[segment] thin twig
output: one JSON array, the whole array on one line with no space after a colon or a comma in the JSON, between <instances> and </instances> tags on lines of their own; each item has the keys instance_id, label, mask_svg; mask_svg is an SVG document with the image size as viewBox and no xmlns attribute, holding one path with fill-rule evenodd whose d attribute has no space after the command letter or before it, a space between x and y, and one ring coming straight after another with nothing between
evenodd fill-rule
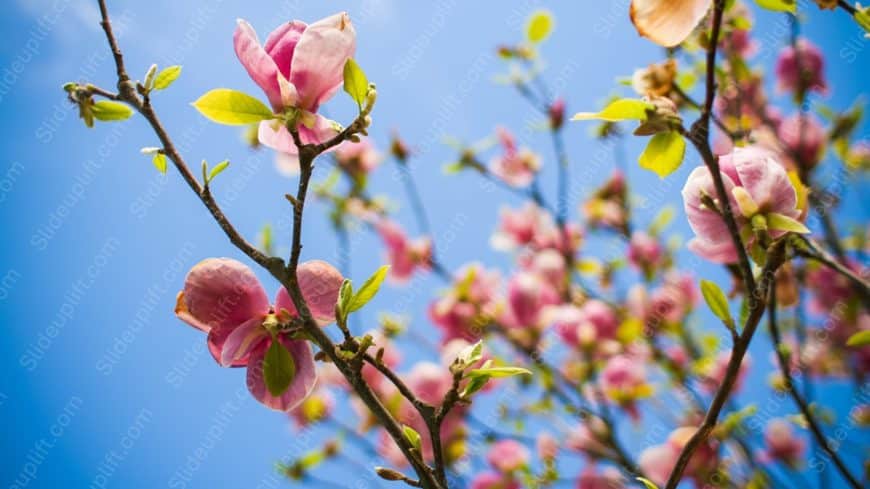
<instances>
[{"instance_id":1,"label":"thin twig","mask_svg":"<svg viewBox=\"0 0 870 489\"><path fill-rule=\"evenodd\" d=\"M791 372L789 359L783 347L781 335L777 321L776 288L775 283L771 288L771 298L768 309L768 326L773 342L773 348L776 354L781 373L783 375L785 387L803 415L817 443L827 454L852 488L859 489L861 485L857 479L848 469L837 453L830 445L818 422L813 414L810 406L796 388Z\"/></svg>"}]
</instances>

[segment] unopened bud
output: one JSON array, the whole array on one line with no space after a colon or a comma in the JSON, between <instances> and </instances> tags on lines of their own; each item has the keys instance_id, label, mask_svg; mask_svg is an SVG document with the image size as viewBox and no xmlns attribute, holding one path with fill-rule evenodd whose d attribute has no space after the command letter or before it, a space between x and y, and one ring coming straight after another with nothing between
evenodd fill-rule
<instances>
[{"instance_id":1,"label":"unopened bud","mask_svg":"<svg viewBox=\"0 0 870 489\"><path fill-rule=\"evenodd\" d=\"M147 71L145 76L144 85L145 89L150 91L153 87L154 80L157 72L157 68L158 68L156 64L152 64Z\"/></svg>"},{"instance_id":2,"label":"unopened bud","mask_svg":"<svg viewBox=\"0 0 870 489\"><path fill-rule=\"evenodd\" d=\"M399 472L392 469L387 468L383 467L376 467L375 470L378 476L385 480L392 481L400 481L405 480L405 476Z\"/></svg>"}]
</instances>

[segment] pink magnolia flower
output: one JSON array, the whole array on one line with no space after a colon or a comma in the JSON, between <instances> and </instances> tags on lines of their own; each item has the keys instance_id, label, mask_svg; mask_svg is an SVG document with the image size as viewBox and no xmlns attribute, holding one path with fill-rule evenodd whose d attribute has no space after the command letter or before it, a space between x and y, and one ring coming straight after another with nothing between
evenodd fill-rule
<instances>
[{"instance_id":1,"label":"pink magnolia flower","mask_svg":"<svg viewBox=\"0 0 870 489\"><path fill-rule=\"evenodd\" d=\"M794 163L805 165L809 169L820 163L826 140L826 133L818 119L810 114L796 114L781 121L777 131L780 141L788 151L789 156L794 155L799 161Z\"/></svg>"},{"instance_id":2,"label":"pink magnolia flower","mask_svg":"<svg viewBox=\"0 0 870 489\"><path fill-rule=\"evenodd\" d=\"M538 455L542 460L554 460L558 454L559 448L559 442L553 435L546 431L540 433L536 439L536 447Z\"/></svg>"},{"instance_id":3,"label":"pink magnolia flower","mask_svg":"<svg viewBox=\"0 0 870 489\"><path fill-rule=\"evenodd\" d=\"M362 176L368 174L377 167L381 160L381 156L369 138L363 138L359 142L345 141L338 146L335 151L335 157L338 164L349 173L355 176L359 175Z\"/></svg>"},{"instance_id":4,"label":"pink magnolia flower","mask_svg":"<svg viewBox=\"0 0 870 489\"><path fill-rule=\"evenodd\" d=\"M493 468L503 473L510 473L519 469L526 465L529 461L530 456L529 451L524 445L517 441L512 439L504 439L496 442L491 446L487 455L487 460Z\"/></svg>"},{"instance_id":5,"label":"pink magnolia flower","mask_svg":"<svg viewBox=\"0 0 870 489\"><path fill-rule=\"evenodd\" d=\"M507 295L508 307L504 321L509 327L524 328L536 328L540 326L545 308L560 303L560 297L554 286L537 275L529 272L519 272L511 278L508 284Z\"/></svg>"},{"instance_id":6,"label":"pink magnolia flower","mask_svg":"<svg viewBox=\"0 0 870 489\"><path fill-rule=\"evenodd\" d=\"M529 251L521 255L518 259L518 264L522 269L538 275L544 280L559 290L564 290L566 274L566 261L564 255L559 251L552 248L536 251Z\"/></svg>"},{"instance_id":7,"label":"pink magnolia flower","mask_svg":"<svg viewBox=\"0 0 870 489\"><path fill-rule=\"evenodd\" d=\"M626 483L625 479L617 467L609 466L604 467L600 470L596 470L595 465L589 464L581 473L577 481L576 489L620 489L626 487Z\"/></svg>"},{"instance_id":8,"label":"pink magnolia flower","mask_svg":"<svg viewBox=\"0 0 870 489\"><path fill-rule=\"evenodd\" d=\"M622 171L616 170L606 182L595 191L594 195L583 204L582 211L590 227L596 228L600 227L623 231L626 225L627 217L625 206L627 195L627 189Z\"/></svg>"},{"instance_id":9,"label":"pink magnolia flower","mask_svg":"<svg viewBox=\"0 0 870 489\"><path fill-rule=\"evenodd\" d=\"M302 111L301 122L297 129L303 143L321 143L337 134L337 130L329 120L317 114L319 106L331 98L342 84L344 63L354 54L356 45L355 30L346 12L340 12L309 25L297 20L283 24L269 35L262 46L253 27L245 21L240 19L234 34L234 47L238 58L253 80L264 91L276 114L293 107ZM271 121L262 121L259 127L259 139L262 144L279 151L290 154L297 154L297 149L287 128Z\"/></svg>"},{"instance_id":10,"label":"pink magnolia flower","mask_svg":"<svg viewBox=\"0 0 870 489\"><path fill-rule=\"evenodd\" d=\"M479 474L472 480L470 488L473 489L520 489L520 484L512 478L496 472L491 471L487 471Z\"/></svg>"},{"instance_id":11,"label":"pink magnolia flower","mask_svg":"<svg viewBox=\"0 0 870 489\"><path fill-rule=\"evenodd\" d=\"M610 358L602 371L600 380L602 389L607 397L624 407L632 418L636 419L639 415L636 408L635 401L648 396L651 392L651 387L646 381L646 370L643 362L624 354L620 354Z\"/></svg>"},{"instance_id":12,"label":"pink magnolia flower","mask_svg":"<svg viewBox=\"0 0 870 489\"><path fill-rule=\"evenodd\" d=\"M483 328L497 312L501 305L502 297L500 296L501 278L498 271L485 269L478 263L471 263L460 269L452 286L445 294L431 304L429 310L430 319L444 333L444 343L456 338L461 338L472 341L480 337L483 332Z\"/></svg>"},{"instance_id":13,"label":"pink magnolia flower","mask_svg":"<svg viewBox=\"0 0 870 489\"><path fill-rule=\"evenodd\" d=\"M567 344L576 347L594 342L601 342L615 339L619 324L616 314L605 302L595 299L587 300L581 307L573 305L563 305L552 311L552 318L556 332Z\"/></svg>"},{"instance_id":14,"label":"pink magnolia flower","mask_svg":"<svg viewBox=\"0 0 870 489\"><path fill-rule=\"evenodd\" d=\"M391 266L390 274L393 279L400 283L408 281L417 269L429 269L431 265L432 244L430 238L424 237L413 240L409 239L403 230L394 222L387 219L382 219L376 224L376 228L382 239L387 249L388 259Z\"/></svg>"},{"instance_id":15,"label":"pink magnolia flower","mask_svg":"<svg viewBox=\"0 0 870 489\"><path fill-rule=\"evenodd\" d=\"M517 148L515 139L506 129L498 128L498 137L504 152L490 161L489 168L490 172L509 185L516 187L524 187L531 183L541 166L540 159L536 154L525 148Z\"/></svg>"},{"instance_id":16,"label":"pink magnolia flower","mask_svg":"<svg viewBox=\"0 0 870 489\"><path fill-rule=\"evenodd\" d=\"M764 433L765 449L764 454L767 459L781 461L791 466L796 466L803 458L805 450L805 442L796 435L791 424L787 421L783 419L774 419L767 423Z\"/></svg>"},{"instance_id":17,"label":"pink magnolia flower","mask_svg":"<svg viewBox=\"0 0 870 489\"><path fill-rule=\"evenodd\" d=\"M294 339L287 333L278 328L279 322L285 322L298 315L287 291L282 286L272 307L263 288L251 269L238 261L227 258L210 258L195 265L187 275L183 289L178 295L176 313L178 317L192 326L208 334L208 348L220 366L247 367L247 387L257 400L275 410L290 411L301 403L311 392L315 385L316 375L312 351L308 341ZM334 307L343 278L335 268L323 261L310 261L300 265L297 272L302 293L314 319L319 325L326 325L334 320ZM295 364L295 375L286 390L281 395L274 395L267 389L263 375L263 362L267 351L276 339L289 352Z\"/></svg>"},{"instance_id":18,"label":"pink magnolia flower","mask_svg":"<svg viewBox=\"0 0 870 489\"><path fill-rule=\"evenodd\" d=\"M735 148L731 154L719 157L719 162L723 183L740 230L749 226L750 219L755 215L777 214L787 219L796 220L802 215L797 207L797 193L784 168L768 151L751 146L744 148ZM724 221L717 211L709 208L702 200L708 196L715 204L717 196L712 177L707 167L701 166L692 171L682 191L685 211L695 236L688 244L689 249L701 256L716 263L734 263L738 258ZM771 229L771 236L777 238L785 232ZM742 197L743 206L738 206L737 196Z\"/></svg>"},{"instance_id":19,"label":"pink magnolia flower","mask_svg":"<svg viewBox=\"0 0 870 489\"><path fill-rule=\"evenodd\" d=\"M643 231L638 230L633 232L629 243L628 254L628 259L630 263L645 273L650 274L656 269L663 257L663 249L658 239Z\"/></svg>"},{"instance_id":20,"label":"pink magnolia flower","mask_svg":"<svg viewBox=\"0 0 870 489\"><path fill-rule=\"evenodd\" d=\"M671 47L682 43L692 32L712 5L712 0L632 0L630 7L630 17L639 34L662 46Z\"/></svg>"},{"instance_id":21,"label":"pink magnolia flower","mask_svg":"<svg viewBox=\"0 0 870 489\"><path fill-rule=\"evenodd\" d=\"M777 88L781 91L786 91L797 93L802 90L815 91L825 95L828 89L824 74L825 61L822 53L816 46L805 39L799 39L796 44L797 50L792 46L787 46L781 51L776 63Z\"/></svg>"}]
</instances>

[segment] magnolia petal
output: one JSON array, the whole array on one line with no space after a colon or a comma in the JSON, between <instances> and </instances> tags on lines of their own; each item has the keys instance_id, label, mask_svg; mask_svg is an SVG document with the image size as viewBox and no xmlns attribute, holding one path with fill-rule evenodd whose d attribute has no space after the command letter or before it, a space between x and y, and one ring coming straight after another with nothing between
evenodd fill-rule
<instances>
[{"instance_id":1,"label":"magnolia petal","mask_svg":"<svg viewBox=\"0 0 870 489\"><path fill-rule=\"evenodd\" d=\"M219 363L225 367L240 364L245 364L250 351L254 348L262 341L268 337L268 332L262 326L263 322L261 318L254 318L234 329L230 333L224 340L221 349Z\"/></svg>"},{"instance_id":2,"label":"magnolia petal","mask_svg":"<svg viewBox=\"0 0 870 489\"><path fill-rule=\"evenodd\" d=\"M261 121L258 130L258 140L264 145L277 151L297 156L298 150L289 131L283 126L270 121ZM318 144L327 141L339 133L330 120L314 113L313 124L311 128L301 124L297 127L302 144ZM327 151L335 151L333 147Z\"/></svg>"},{"instance_id":3,"label":"magnolia petal","mask_svg":"<svg viewBox=\"0 0 870 489\"><path fill-rule=\"evenodd\" d=\"M739 177L741 184L758 204L767 212L776 212L791 217L796 217L801 213L796 209L797 203L797 195L785 169L779 162L774 159L772 154L765 150L752 147L736 148L730 157Z\"/></svg>"},{"instance_id":4,"label":"magnolia petal","mask_svg":"<svg viewBox=\"0 0 870 489\"><path fill-rule=\"evenodd\" d=\"M334 307L337 302L340 289L344 279L339 271L327 262L319 260L312 260L299 265L297 272L299 285L306 303L315 321L322 326L328 325L334 321ZM297 315L296 309L286 289L282 287L278 293L276 301L276 308L279 312L285 309L293 316Z\"/></svg>"},{"instance_id":5,"label":"magnolia petal","mask_svg":"<svg viewBox=\"0 0 870 489\"><path fill-rule=\"evenodd\" d=\"M289 412L303 402L313 391L317 380L315 364L311 347L307 341L297 340L281 337L280 341L287 348L294 360L296 369L295 376L284 393L276 397L269 392L263 377L263 361L267 350L272 340L261 341L250 353L247 371L247 386L253 397L268 407L278 411Z\"/></svg>"},{"instance_id":6,"label":"magnolia petal","mask_svg":"<svg viewBox=\"0 0 870 489\"><path fill-rule=\"evenodd\" d=\"M280 88L278 84L278 69L275 62L260 44L256 32L250 24L242 19L238 19L234 37L234 47L238 58L252 79L266 94L273 108L277 112L283 110Z\"/></svg>"},{"instance_id":7,"label":"magnolia petal","mask_svg":"<svg viewBox=\"0 0 870 489\"><path fill-rule=\"evenodd\" d=\"M685 210L690 226L695 234L705 239L718 236L727 237L728 233L727 227L722 219L715 211L708 208L702 203L701 196L705 194L716 200L717 195L713 181L709 171L706 167L701 166L694 169L688 178L682 192ZM722 177L726 192L732 204L732 209L736 209L737 205L733 198L732 189L736 186L728 175L723 173Z\"/></svg>"},{"instance_id":8,"label":"magnolia petal","mask_svg":"<svg viewBox=\"0 0 870 489\"><path fill-rule=\"evenodd\" d=\"M704 16L712 4L712 0L632 0L630 7L630 17L639 34L663 46L670 47L678 45L688 37Z\"/></svg>"},{"instance_id":9,"label":"magnolia petal","mask_svg":"<svg viewBox=\"0 0 870 489\"><path fill-rule=\"evenodd\" d=\"M300 107L310 111L315 112L320 104L329 99L343 83L343 72L346 61L354 55L356 46L355 31L347 12L341 12L311 24L305 29L296 45L289 77L290 82L296 87L300 96Z\"/></svg>"},{"instance_id":10,"label":"magnolia petal","mask_svg":"<svg viewBox=\"0 0 870 489\"><path fill-rule=\"evenodd\" d=\"M179 295L176 311L179 318L200 330L209 331L215 328L233 328L255 317L260 317L268 312L270 307L268 298L256 276L250 268L238 261L227 258L211 258L202 261L193 267L186 277L183 290Z\"/></svg>"},{"instance_id":11,"label":"magnolia petal","mask_svg":"<svg viewBox=\"0 0 870 489\"><path fill-rule=\"evenodd\" d=\"M725 264L734 263L738 260L736 250L728 234L723 234L720 239L714 240L706 240L699 237L695 237L688 242L687 246L689 250L706 259L715 263Z\"/></svg>"},{"instance_id":12,"label":"magnolia petal","mask_svg":"<svg viewBox=\"0 0 870 489\"><path fill-rule=\"evenodd\" d=\"M274 61L278 70L285 78L289 78L294 52L301 35L308 25L301 21L295 20L283 24L270 33L264 45L264 50Z\"/></svg>"}]
</instances>

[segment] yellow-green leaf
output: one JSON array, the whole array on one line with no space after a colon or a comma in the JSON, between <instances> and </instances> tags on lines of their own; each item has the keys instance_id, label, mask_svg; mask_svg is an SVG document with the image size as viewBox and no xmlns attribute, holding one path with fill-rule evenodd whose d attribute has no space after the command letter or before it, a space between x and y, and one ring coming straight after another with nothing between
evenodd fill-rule
<instances>
[{"instance_id":1,"label":"yellow-green leaf","mask_svg":"<svg viewBox=\"0 0 870 489\"><path fill-rule=\"evenodd\" d=\"M153 155L152 162L153 164L158 170L161 174L166 174L167 168L167 159L165 154L161 152L158 152Z\"/></svg>"},{"instance_id":2,"label":"yellow-green leaf","mask_svg":"<svg viewBox=\"0 0 870 489\"><path fill-rule=\"evenodd\" d=\"M625 98L616 100L612 102L599 112L595 113L591 112L581 112L574 115L571 120L588 120L597 119L614 122L624 120L645 120L647 117L647 111L651 111L655 109L653 105L642 100Z\"/></svg>"},{"instance_id":3,"label":"yellow-green leaf","mask_svg":"<svg viewBox=\"0 0 870 489\"><path fill-rule=\"evenodd\" d=\"M553 30L554 20L552 13L547 10L538 10L531 15L526 26L526 36L529 41L533 43L537 43L541 42L547 38Z\"/></svg>"},{"instance_id":4,"label":"yellow-green leaf","mask_svg":"<svg viewBox=\"0 0 870 489\"><path fill-rule=\"evenodd\" d=\"M385 265L380 268L362 284L358 291L355 293L347 306L347 313L355 311L361 308L373 298L377 293L390 267Z\"/></svg>"},{"instance_id":5,"label":"yellow-green leaf","mask_svg":"<svg viewBox=\"0 0 870 489\"><path fill-rule=\"evenodd\" d=\"M414 448L419 450L421 447L421 438L418 432L412 428L406 425L403 425L403 431L405 436Z\"/></svg>"},{"instance_id":6,"label":"yellow-green leaf","mask_svg":"<svg viewBox=\"0 0 870 489\"><path fill-rule=\"evenodd\" d=\"M655 172L662 179L674 171L681 165L685 153L686 143L682 135L675 131L669 131L656 134L651 138L638 160L641 167Z\"/></svg>"},{"instance_id":7,"label":"yellow-green leaf","mask_svg":"<svg viewBox=\"0 0 870 489\"><path fill-rule=\"evenodd\" d=\"M847 346L852 347L861 347L865 346L870 345L870 330L864 330L850 336L847 341Z\"/></svg>"},{"instance_id":8,"label":"yellow-green leaf","mask_svg":"<svg viewBox=\"0 0 870 489\"><path fill-rule=\"evenodd\" d=\"M796 13L797 8L797 4L796 0L755 0L756 4L760 7L770 11Z\"/></svg>"},{"instance_id":9,"label":"yellow-green leaf","mask_svg":"<svg viewBox=\"0 0 870 489\"><path fill-rule=\"evenodd\" d=\"M344 91L349 94L358 105L361 110L369 89L369 83L364 72L352 58L348 58L344 66L343 73L344 80L343 85Z\"/></svg>"},{"instance_id":10,"label":"yellow-green leaf","mask_svg":"<svg viewBox=\"0 0 870 489\"><path fill-rule=\"evenodd\" d=\"M108 121L125 120L132 116L133 110L126 104L118 102L106 100L101 100L95 102L90 108L94 118L103 121Z\"/></svg>"},{"instance_id":11,"label":"yellow-green leaf","mask_svg":"<svg viewBox=\"0 0 870 489\"><path fill-rule=\"evenodd\" d=\"M263 379L270 394L276 397L281 395L286 391L296 374L296 369L295 362L291 354L279 340L276 338L271 341L271 345L267 351L263 361Z\"/></svg>"},{"instance_id":12,"label":"yellow-green leaf","mask_svg":"<svg viewBox=\"0 0 870 489\"><path fill-rule=\"evenodd\" d=\"M810 233L810 230L802 223L788 216L777 213L770 213L766 215L767 225L769 229L804 234Z\"/></svg>"},{"instance_id":13,"label":"yellow-green leaf","mask_svg":"<svg viewBox=\"0 0 870 489\"><path fill-rule=\"evenodd\" d=\"M182 68L180 65L174 65L163 69L155 76L153 84L153 88L157 90L162 90L168 88L180 75Z\"/></svg>"},{"instance_id":14,"label":"yellow-green leaf","mask_svg":"<svg viewBox=\"0 0 870 489\"><path fill-rule=\"evenodd\" d=\"M214 122L227 125L246 125L274 118L274 115L270 109L256 98L236 90L220 88L211 90L202 96L192 104L202 115Z\"/></svg>"},{"instance_id":15,"label":"yellow-green leaf","mask_svg":"<svg viewBox=\"0 0 870 489\"><path fill-rule=\"evenodd\" d=\"M636 477L636 481L637 480L643 484L646 489L658 489L658 487L651 481L650 480L643 477Z\"/></svg>"},{"instance_id":16,"label":"yellow-green leaf","mask_svg":"<svg viewBox=\"0 0 870 489\"><path fill-rule=\"evenodd\" d=\"M209 183L218 175L222 172L229 166L229 160L224 160L216 165L211 169L209 173L206 181Z\"/></svg>"},{"instance_id":17,"label":"yellow-green leaf","mask_svg":"<svg viewBox=\"0 0 870 489\"><path fill-rule=\"evenodd\" d=\"M532 375L532 372L524 368L518 367L487 367L485 368L475 369L468 372L469 377L485 376L491 378L499 378L520 375Z\"/></svg>"},{"instance_id":18,"label":"yellow-green leaf","mask_svg":"<svg viewBox=\"0 0 870 489\"><path fill-rule=\"evenodd\" d=\"M700 285L701 291L705 301L710 309L714 314L718 318L726 324L733 325L733 319L731 315L728 302L726 296L716 283L706 280L701 280Z\"/></svg>"}]
</instances>

